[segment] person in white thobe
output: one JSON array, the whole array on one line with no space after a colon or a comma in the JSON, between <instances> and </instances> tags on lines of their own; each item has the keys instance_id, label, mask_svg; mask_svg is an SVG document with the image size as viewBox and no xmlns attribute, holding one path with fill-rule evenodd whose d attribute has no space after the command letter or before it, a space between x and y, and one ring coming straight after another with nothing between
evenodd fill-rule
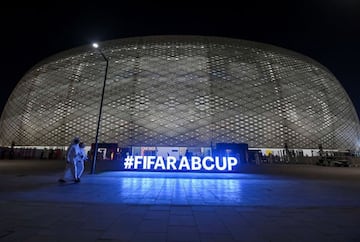
<instances>
[{"instance_id":1,"label":"person in white thobe","mask_svg":"<svg viewBox=\"0 0 360 242\"><path fill-rule=\"evenodd\" d=\"M88 159L85 150L85 145L84 143L80 143L79 145L79 149L80 151L76 157L75 156L76 163L77 177L79 183L80 179L80 178L83 173L84 169L84 162Z\"/></svg>"},{"instance_id":2,"label":"person in white thobe","mask_svg":"<svg viewBox=\"0 0 360 242\"><path fill-rule=\"evenodd\" d=\"M66 158L66 166L64 172L63 177L58 180L59 182L63 183L70 179L75 180L73 181L78 182L81 180L79 180L77 175L78 173L76 163L76 158L79 153L80 155L80 146L79 148L80 139L77 137L75 137L73 141L70 145L67 151Z\"/></svg>"}]
</instances>

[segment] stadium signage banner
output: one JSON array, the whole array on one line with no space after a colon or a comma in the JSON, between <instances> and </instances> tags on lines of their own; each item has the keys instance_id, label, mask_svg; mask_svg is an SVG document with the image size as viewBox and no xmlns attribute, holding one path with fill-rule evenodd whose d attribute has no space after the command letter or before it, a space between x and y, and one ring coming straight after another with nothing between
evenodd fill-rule
<instances>
[{"instance_id":1,"label":"stadium signage banner","mask_svg":"<svg viewBox=\"0 0 360 242\"><path fill-rule=\"evenodd\" d=\"M217 156L213 157L209 156L202 157L196 156L189 157L183 156L179 161L173 156L161 157L163 156L128 156L124 159L123 168L125 170L148 171L190 171L213 172L238 172L238 167L239 163L237 158L233 157L221 157Z\"/></svg>"}]
</instances>

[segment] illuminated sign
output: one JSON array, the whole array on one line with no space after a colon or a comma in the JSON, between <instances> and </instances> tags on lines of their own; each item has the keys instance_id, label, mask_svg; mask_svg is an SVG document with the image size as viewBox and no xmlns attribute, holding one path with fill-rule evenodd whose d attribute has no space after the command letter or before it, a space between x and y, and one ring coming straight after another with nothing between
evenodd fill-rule
<instances>
[{"instance_id":1,"label":"illuminated sign","mask_svg":"<svg viewBox=\"0 0 360 242\"><path fill-rule=\"evenodd\" d=\"M173 156L161 157L163 156L127 156L124 160L124 170L140 170L163 171L187 171L228 172L237 172L239 161L234 157L213 157L209 156L201 157L195 156L189 157L183 156L179 161Z\"/></svg>"}]
</instances>

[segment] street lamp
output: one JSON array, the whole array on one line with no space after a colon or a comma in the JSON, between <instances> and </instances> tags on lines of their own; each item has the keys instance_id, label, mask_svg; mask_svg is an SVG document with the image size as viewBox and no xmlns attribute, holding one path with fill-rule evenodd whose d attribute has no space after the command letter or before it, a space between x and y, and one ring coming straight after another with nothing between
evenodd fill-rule
<instances>
[{"instance_id":1,"label":"street lamp","mask_svg":"<svg viewBox=\"0 0 360 242\"><path fill-rule=\"evenodd\" d=\"M94 152L93 157L91 169L91 174L94 174L95 172L96 160L97 156L98 144L98 136L99 132L100 124L101 119L103 102L105 89L107 77L108 65L108 59L104 54L100 48L97 48L100 46L96 43L93 43L93 47L96 49L98 49L100 53L106 62L106 65L104 78L102 91L101 100L100 106L96 132Z\"/></svg>"}]
</instances>

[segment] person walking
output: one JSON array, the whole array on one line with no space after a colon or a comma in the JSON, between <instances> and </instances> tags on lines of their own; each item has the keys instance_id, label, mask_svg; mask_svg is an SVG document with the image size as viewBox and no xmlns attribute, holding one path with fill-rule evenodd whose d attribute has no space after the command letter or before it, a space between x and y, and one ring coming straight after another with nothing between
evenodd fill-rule
<instances>
[{"instance_id":1,"label":"person walking","mask_svg":"<svg viewBox=\"0 0 360 242\"><path fill-rule=\"evenodd\" d=\"M77 155L75 159L77 175L77 182L80 182L80 178L83 173L84 169L84 163L88 158L85 149L85 144L81 142L79 145L79 149L80 151Z\"/></svg>"},{"instance_id":2,"label":"person walking","mask_svg":"<svg viewBox=\"0 0 360 242\"><path fill-rule=\"evenodd\" d=\"M66 166L64 172L63 177L58 180L61 183L65 183L68 178L71 177L72 177L75 182L79 182L80 181L77 176L78 172L77 173L76 159L77 155L79 155L81 151L80 150L79 144L80 142L80 138L78 137L76 137L72 140L74 141L70 144L66 154Z\"/></svg>"}]
</instances>

